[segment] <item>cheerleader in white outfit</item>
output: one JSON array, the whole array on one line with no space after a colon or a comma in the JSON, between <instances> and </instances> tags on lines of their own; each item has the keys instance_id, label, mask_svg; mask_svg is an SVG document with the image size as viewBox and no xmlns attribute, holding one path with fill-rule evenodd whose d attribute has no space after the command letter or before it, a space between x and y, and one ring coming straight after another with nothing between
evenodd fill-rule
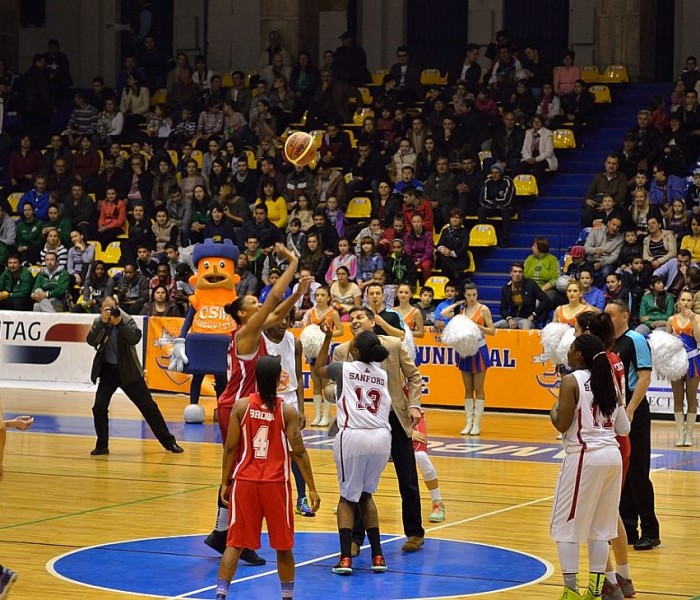
<instances>
[{"instance_id":1,"label":"cheerleader in white outfit","mask_svg":"<svg viewBox=\"0 0 700 600\"><path fill-rule=\"evenodd\" d=\"M700 352L698 346L700 339L700 316L695 314L692 309L694 296L692 292L686 290L680 293L677 303L677 313L668 319L666 331L679 337L685 348L688 357L689 367L685 378L671 382L674 401L674 414L677 430L677 438L674 446L693 446L692 432L697 412L697 393L700 380ZM684 398L687 403L687 414L684 418Z\"/></svg>"},{"instance_id":2,"label":"cheerleader in white outfit","mask_svg":"<svg viewBox=\"0 0 700 600\"><path fill-rule=\"evenodd\" d=\"M621 492L622 460L615 434L626 435L630 427L622 397L619 392L602 342L594 335L581 335L575 339L568 353L568 364L575 371L562 377L558 400L551 409L550 416L555 428L564 434L563 441L565 454L556 488L551 524L551 536L556 542L565 586L559 600L575 600L599 597L603 587L610 540L617 536L618 508ZM589 566L589 589L580 597L577 587L579 556L579 543L588 542Z\"/></svg>"},{"instance_id":3,"label":"cheerleader in white outfit","mask_svg":"<svg viewBox=\"0 0 700 600\"><path fill-rule=\"evenodd\" d=\"M487 369L492 365L485 337L483 337L480 346L475 356L461 357L458 353L456 366L461 372L465 390L465 402L466 424L460 435L480 435L480 425L485 405L485 380ZM495 335L495 330L491 313L488 307L478 302L478 289L473 283L466 283L463 288L464 299L445 308L442 312L441 316L452 318L458 309L464 315L470 318L479 328L483 335Z\"/></svg>"}]
</instances>

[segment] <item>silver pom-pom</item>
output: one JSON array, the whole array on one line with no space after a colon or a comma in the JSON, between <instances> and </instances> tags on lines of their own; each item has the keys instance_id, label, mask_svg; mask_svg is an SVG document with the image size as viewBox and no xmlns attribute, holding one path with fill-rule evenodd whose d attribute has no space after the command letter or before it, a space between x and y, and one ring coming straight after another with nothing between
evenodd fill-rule
<instances>
[{"instance_id":1,"label":"silver pom-pom","mask_svg":"<svg viewBox=\"0 0 700 600\"><path fill-rule=\"evenodd\" d=\"M469 317L462 315L457 315L451 319L445 327L442 336L442 342L446 345L451 347L459 353L461 357L473 356L477 353L481 342L483 338L483 334L479 328Z\"/></svg>"},{"instance_id":2,"label":"silver pom-pom","mask_svg":"<svg viewBox=\"0 0 700 600\"><path fill-rule=\"evenodd\" d=\"M683 343L679 338L661 329L656 329L650 335L648 339L652 356L652 364L659 378L671 381L675 381L683 379L688 371L688 358Z\"/></svg>"},{"instance_id":3,"label":"silver pom-pom","mask_svg":"<svg viewBox=\"0 0 700 600\"><path fill-rule=\"evenodd\" d=\"M310 324L303 329L299 338L302 344L304 355L311 360L317 358L322 344L325 338L325 335L317 324Z\"/></svg>"},{"instance_id":4,"label":"silver pom-pom","mask_svg":"<svg viewBox=\"0 0 700 600\"><path fill-rule=\"evenodd\" d=\"M561 364L558 360L558 349L564 335L569 331L573 331L569 325L562 323L549 323L542 329L540 333L543 352L549 360L556 364Z\"/></svg>"},{"instance_id":5,"label":"silver pom-pom","mask_svg":"<svg viewBox=\"0 0 700 600\"><path fill-rule=\"evenodd\" d=\"M575 329L567 325L567 331L565 331L555 352L555 363L569 367L568 362L568 352L575 339Z\"/></svg>"},{"instance_id":6,"label":"silver pom-pom","mask_svg":"<svg viewBox=\"0 0 700 600\"><path fill-rule=\"evenodd\" d=\"M414 337L411 330L405 327L404 332L405 336L402 342L402 346L407 353L410 358L415 361L417 350Z\"/></svg>"}]
</instances>

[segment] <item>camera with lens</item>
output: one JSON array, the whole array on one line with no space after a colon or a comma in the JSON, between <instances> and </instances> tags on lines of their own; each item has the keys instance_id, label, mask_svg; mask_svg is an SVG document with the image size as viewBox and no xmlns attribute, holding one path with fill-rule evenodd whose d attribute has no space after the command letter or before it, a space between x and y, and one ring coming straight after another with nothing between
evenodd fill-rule
<instances>
[{"instance_id":1,"label":"camera with lens","mask_svg":"<svg viewBox=\"0 0 700 600\"><path fill-rule=\"evenodd\" d=\"M117 318L121 316L121 312L119 308L117 307L110 307L106 309L106 312L110 314L111 317L113 317Z\"/></svg>"}]
</instances>

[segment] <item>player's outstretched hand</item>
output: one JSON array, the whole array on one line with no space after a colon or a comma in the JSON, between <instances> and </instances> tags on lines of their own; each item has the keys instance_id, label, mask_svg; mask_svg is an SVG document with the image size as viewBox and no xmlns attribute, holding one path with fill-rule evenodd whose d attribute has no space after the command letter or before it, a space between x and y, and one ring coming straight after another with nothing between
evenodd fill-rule
<instances>
[{"instance_id":1,"label":"player's outstretched hand","mask_svg":"<svg viewBox=\"0 0 700 600\"><path fill-rule=\"evenodd\" d=\"M307 495L311 505L312 513L316 513L320 507L321 500L319 494L314 490L308 490Z\"/></svg>"},{"instance_id":2,"label":"player's outstretched hand","mask_svg":"<svg viewBox=\"0 0 700 600\"><path fill-rule=\"evenodd\" d=\"M298 257L290 250L286 246L286 245L280 242L276 242L274 247L277 254L286 257L290 262L298 262Z\"/></svg>"},{"instance_id":3,"label":"player's outstretched hand","mask_svg":"<svg viewBox=\"0 0 700 600\"><path fill-rule=\"evenodd\" d=\"M333 323L331 322L332 323L323 322L320 326L321 331L325 334L326 338L331 338L333 334Z\"/></svg>"},{"instance_id":4,"label":"player's outstretched hand","mask_svg":"<svg viewBox=\"0 0 700 600\"><path fill-rule=\"evenodd\" d=\"M11 427L19 430L24 431L30 428L34 421L34 417L23 415L22 416L18 416L13 419L9 421Z\"/></svg>"}]
</instances>

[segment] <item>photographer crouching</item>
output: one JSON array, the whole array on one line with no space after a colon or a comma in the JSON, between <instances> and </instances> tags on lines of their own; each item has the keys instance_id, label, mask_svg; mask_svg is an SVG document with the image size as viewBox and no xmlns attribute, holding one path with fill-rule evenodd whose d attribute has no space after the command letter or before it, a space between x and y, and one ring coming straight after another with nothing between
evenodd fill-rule
<instances>
[{"instance_id":1,"label":"photographer crouching","mask_svg":"<svg viewBox=\"0 0 700 600\"><path fill-rule=\"evenodd\" d=\"M93 363L91 377L93 383L99 382L92 411L97 439L96 445L90 455L103 455L109 453L109 431L108 410L111 399L117 388L121 388L140 411L156 437L166 450L175 453L180 453L184 451L169 430L158 406L153 399L144 379L144 373L138 358L135 347L141 340L142 334L131 316L119 309L117 299L107 296L103 301L99 317L95 319L86 342L97 350Z\"/></svg>"}]
</instances>

